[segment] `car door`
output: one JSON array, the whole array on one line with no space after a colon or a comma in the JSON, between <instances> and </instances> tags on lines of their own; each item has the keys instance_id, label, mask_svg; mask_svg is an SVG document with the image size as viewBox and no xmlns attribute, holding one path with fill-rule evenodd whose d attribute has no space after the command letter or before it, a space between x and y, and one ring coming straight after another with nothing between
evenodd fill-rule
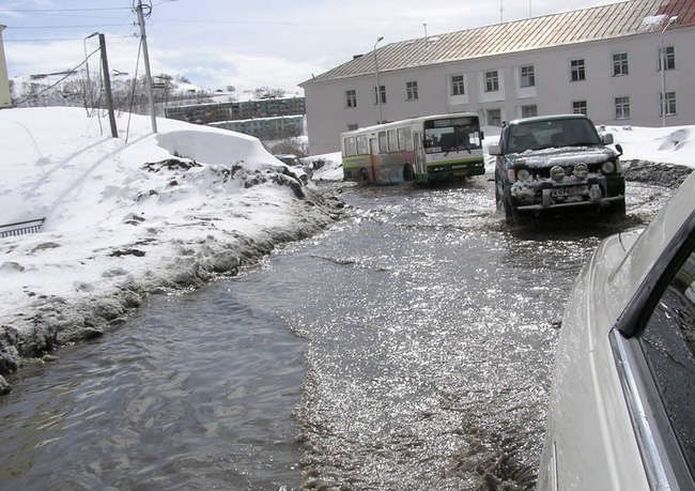
<instances>
[{"instance_id":1,"label":"car door","mask_svg":"<svg viewBox=\"0 0 695 491\"><path fill-rule=\"evenodd\" d=\"M695 489L695 368L695 212L679 235L681 244L673 244L665 252L665 258L655 264L654 273L645 280L643 287L634 298L637 304L631 306L611 334L611 342L625 399L649 484L652 489Z\"/></svg>"}]
</instances>

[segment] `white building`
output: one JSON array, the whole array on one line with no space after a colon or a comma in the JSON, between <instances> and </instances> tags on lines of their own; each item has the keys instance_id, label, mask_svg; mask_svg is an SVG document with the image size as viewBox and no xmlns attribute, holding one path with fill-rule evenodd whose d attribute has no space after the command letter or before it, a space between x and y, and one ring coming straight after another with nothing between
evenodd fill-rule
<instances>
[{"instance_id":1,"label":"white building","mask_svg":"<svg viewBox=\"0 0 695 491\"><path fill-rule=\"evenodd\" d=\"M695 122L695 0L631 0L619 3L392 43L336 67L301 84L305 91L310 152L316 154L339 150L340 132L373 124L429 114L465 111L478 112L484 124L499 125L504 121L524 116L558 113L585 112L597 123L657 126L662 124L662 83L665 88L665 125L691 124ZM377 103L375 87L379 79L381 102ZM660 54L662 45L666 70L661 71Z\"/></svg>"},{"instance_id":2,"label":"white building","mask_svg":"<svg viewBox=\"0 0 695 491\"><path fill-rule=\"evenodd\" d=\"M1 24L0 25L0 108L9 107L11 106L11 98L9 88L9 83L4 51L4 43L2 37L2 31L7 27Z\"/></svg>"}]
</instances>

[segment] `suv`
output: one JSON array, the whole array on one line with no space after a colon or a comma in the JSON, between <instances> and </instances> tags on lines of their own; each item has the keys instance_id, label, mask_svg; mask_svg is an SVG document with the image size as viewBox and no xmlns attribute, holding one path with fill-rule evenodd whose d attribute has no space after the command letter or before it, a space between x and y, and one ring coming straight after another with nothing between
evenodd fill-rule
<instances>
[{"instance_id":1,"label":"suv","mask_svg":"<svg viewBox=\"0 0 695 491\"><path fill-rule=\"evenodd\" d=\"M593 123L584 115L570 114L528 118L512 121L503 128L499 144L490 146L489 153L496 157L495 179L497 208L503 209L508 223L516 221L520 212L539 212L543 210L568 207L591 206L623 216L625 212L625 183L619 160L622 150L621 145L616 145L617 152L605 146L613 143L613 135L607 134L600 137Z\"/></svg>"}]
</instances>

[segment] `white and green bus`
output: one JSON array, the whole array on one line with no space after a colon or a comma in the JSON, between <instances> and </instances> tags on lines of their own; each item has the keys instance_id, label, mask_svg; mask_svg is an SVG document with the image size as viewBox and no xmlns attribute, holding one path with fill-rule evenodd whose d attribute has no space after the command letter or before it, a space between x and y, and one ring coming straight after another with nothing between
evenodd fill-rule
<instances>
[{"instance_id":1,"label":"white and green bus","mask_svg":"<svg viewBox=\"0 0 695 491\"><path fill-rule=\"evenodd\" d=\"M485 174L482 146L483 134L480 130L478 114L472 113L452 113L419 117L362 128L341 134L341 142L344 179L381 184L397 183L413 180L424 183Z\"/></svg>"}]
</instances>

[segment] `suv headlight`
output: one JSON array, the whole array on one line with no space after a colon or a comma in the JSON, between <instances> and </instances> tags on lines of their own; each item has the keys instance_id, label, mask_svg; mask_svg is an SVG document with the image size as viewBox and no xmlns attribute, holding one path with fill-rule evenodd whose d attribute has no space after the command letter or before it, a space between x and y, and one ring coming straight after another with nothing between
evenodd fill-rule
<instances>
[{"instance_id":1,"label":"suv headlight","mask_svg":"<svg viewBox=\"0 0 695 491\"><path fill-rule=\"evenodd\" d=\"M605 174L610 174L615 172L616 170L616 166L614 162L609 160L609 161L604 162L601 167L602 172Z\"/></svg>"},{"instance_id":2,"label":"suv headlight","mask_svg":"<svg viewBox=\"0 0 695 491\"><path fill-rule=\"evenodd\" d=\"M588 176L588 166L584 163L580 163L575 166L574 170L574 174L577 179L583 180L587 178Z\"/></svg>"},{"instance_id":3,"label":"suv headlight","mask_svg":"<svg viewBox=\"0 0 695 491\"><path fill-rule=\"evenodd\" d=\"M517 170L516 174L517 178L521 181L527 181L531 179L531 174L528 169L523 168L518 170Z\"/></svg>"},{"instance_id":4,"label":"suv headlight","mask_svg":"<svg viewBox=\"0 0 695 491\"><path fill-rule=\"evenodd\" d=\"M564 178L566 175L564 168L556 165L557 166L552 167L550 171L550 176L553 180L557 182L561 182Z\"/></svg>"}]
</instances>

